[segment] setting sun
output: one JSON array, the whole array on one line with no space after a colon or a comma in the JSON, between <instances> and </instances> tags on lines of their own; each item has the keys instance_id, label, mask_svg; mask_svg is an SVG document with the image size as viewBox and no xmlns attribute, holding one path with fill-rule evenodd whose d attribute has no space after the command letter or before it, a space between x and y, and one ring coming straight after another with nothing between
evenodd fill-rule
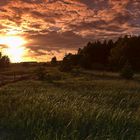
<instances>
[{"instance_id":1,"label":"setting sun","mask_svg":"<svg viewBox=\"0 0 140 140\"><path fill-rule=\"evenodd\" d=\"M6 36L4 37L0 37L0 45L3 45L7 47L3 49L3 53L9 56L11 61L14 62L20 62L24 59L22 58L25 53L25 49L23 45L26 43L25 39L19 36Z\"/></svg>"}]
</instances>

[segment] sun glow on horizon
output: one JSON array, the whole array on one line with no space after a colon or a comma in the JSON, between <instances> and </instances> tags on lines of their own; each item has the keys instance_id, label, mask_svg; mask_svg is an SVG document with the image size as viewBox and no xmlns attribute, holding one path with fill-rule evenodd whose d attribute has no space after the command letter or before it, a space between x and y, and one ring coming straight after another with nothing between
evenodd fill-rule
<instances>
[{"instance_id":1,"label":"sun glow on horizon","mask_svg":"<svg viewBox=\"0 0 140 140\"><path fill-rule=\"evenodd\" d=\"M8 55L12 63L13 62L19 62L23 61L23 56L25 53L25 49L24 45L26 44L26 40L22 37L18 36L1 36L0 39L0 45L3 45L7 47L5 48L4 48L2 52L6 55Z\"/></svg>"}]
</instances>

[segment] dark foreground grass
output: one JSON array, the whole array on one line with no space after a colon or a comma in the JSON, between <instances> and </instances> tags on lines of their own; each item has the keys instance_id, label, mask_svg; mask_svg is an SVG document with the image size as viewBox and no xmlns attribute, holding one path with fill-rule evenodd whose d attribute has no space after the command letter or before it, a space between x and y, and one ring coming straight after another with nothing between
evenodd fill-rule
<instances>
[{"instance_id":1,"label":"dark foreground grass","mask_svg":"<svg viewBox=\"0 0 140 140\"><path fill-rule=\"evenodd\" d=\"M140 86L138 82L131 81L115 80L103 80L101 79L95 80L90 77L84 76L86 77L79 77L62 80L52 83L37 81L24 81L2 87L0 90L0 140L140 140Z\"/></svg>"}]
</instances>

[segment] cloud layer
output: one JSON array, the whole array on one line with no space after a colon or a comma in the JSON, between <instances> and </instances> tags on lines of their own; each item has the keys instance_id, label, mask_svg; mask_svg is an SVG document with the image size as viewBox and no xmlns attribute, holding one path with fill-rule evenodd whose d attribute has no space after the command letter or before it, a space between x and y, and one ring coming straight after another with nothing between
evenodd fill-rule
<instances>
[{"instance_id":1,"label":"cloud layer","mask_svg":"<svg viewBox=\"0 0 140 140\"><path fill-rule=\"evenodd\" d=\"M89 41L98 39L113 38L126 34L133 34L137 35L140 31L140 0L4 0L0 2L0 34L3 35L7 33L16 33L22 35L28 39L29 41L26 47L29 51L29 55L39 60L44 61L50 59L53 55L57 55L61 59L66 52L74 52L77 48L82 47Z\"/></svg>"}]
</instances>

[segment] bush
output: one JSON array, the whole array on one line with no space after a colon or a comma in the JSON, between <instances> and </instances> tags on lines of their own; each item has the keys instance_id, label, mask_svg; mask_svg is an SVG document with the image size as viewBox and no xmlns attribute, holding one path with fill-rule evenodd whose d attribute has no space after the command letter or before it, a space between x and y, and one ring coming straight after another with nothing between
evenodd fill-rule
<instances>
[{"instance_id":1,"label":"bush","mask_svg":"<svg viewBox=\"0 0 140 140\"><path fill-rule=\"evenodd\" d=\"M128 79L132 79L134 75L134 73L132 67L129 63L126 63L122 69L120 74L122 78Z\"/></svg>"},{"instance_id":2,"label":"bush","mask_svg":"<svg viewBox=\"0 0 140 140\"><path fill-rule=\"evenodd\" d=\"M36 74L36 75L39 81L40 80L45 80L46 76L46 72L45 67L42 66L38 68Z\"/></svg>"},{"instance_id":3,"label":"bush","mask_svg":"<svg viewBox=\"0 0 140 140\"><path fill-rule=\"evenodd\" d=\"M62 63L60 66L59 70L62 72L71 72L72 70L72 66L67 63Z\"/></svg>"},{"instance_id":4,"label":"bush","mask_svg":"<svg viewBox=\"0 0 140 140\"><path fill-rule=\"evenodd\" d=\"M46 71L45 67L42 66L38 68L36 72L37 79L39 80L46 81L51 83L55 80L61 80L62 79L61 75L57 73L58 74L54 74L53 72L53 74Z\"/></svg>"}]
</instances>

